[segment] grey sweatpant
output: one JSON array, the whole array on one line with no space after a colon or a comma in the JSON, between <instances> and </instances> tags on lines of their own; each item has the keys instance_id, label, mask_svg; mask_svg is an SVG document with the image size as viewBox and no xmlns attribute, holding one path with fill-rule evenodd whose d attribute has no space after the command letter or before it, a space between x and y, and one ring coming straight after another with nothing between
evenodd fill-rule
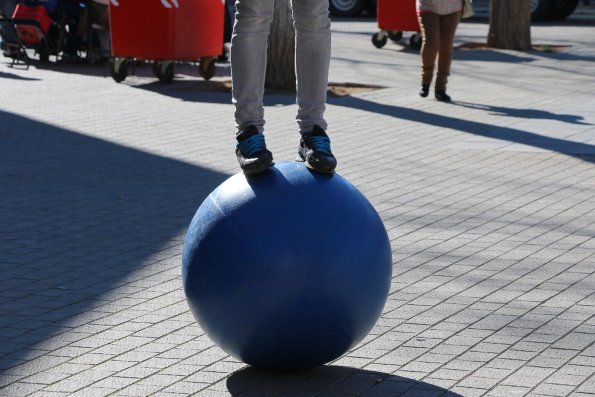
<instances>
[{"instance_id":1,"label":"grey sweatpant","mask_svg":"<svg viewBox=\"0 0 595 397\"><path fill-rule=\"evenodd\" d=\"M231 44L231 66L233 87L232 94L236 110L235 115L236 125L240 130L254 124L262 133L265 124L263 102L264 87L267 58L267 41L274 12L274 0L236 0L236 16ZM327 90L331 45L330 20L328 14L328 0L291 0L296 39L295 57L296 61L297 95L298 112L296 117L301 134L311 130L315 124L326 130L327 126L324 116Z\"/></svg>"}]
</instances>

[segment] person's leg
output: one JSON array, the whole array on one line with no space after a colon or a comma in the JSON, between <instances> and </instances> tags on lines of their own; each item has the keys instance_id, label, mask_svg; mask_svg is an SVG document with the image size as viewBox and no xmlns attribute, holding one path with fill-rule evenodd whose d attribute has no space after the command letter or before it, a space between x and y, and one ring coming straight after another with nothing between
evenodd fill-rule
<instances>
[{"instance_id":1,"label":"person's leg","mask_svg":"<svg viewBox=\"0 0 595 397\"><path fill-rule=\"evenodd\" d=\"M295 58L297 85L297 100L298 108L297 121L301 133L311 132L316 124L323 129L327 130L327 124L324 118L324 114L326 106L328 79L331 49L331 23L328 10L328 0L293 0L292 5L294 24L296 32L296 51Z\"/></svg>"},{"instance_id":2,"label":"person's leg","mask_svg":"<svg viewBox=\"0 0 595 397\"><path fill-rule=\"evenodd\" d=\"M441 16L440 23L440 35L441 39L440 43L438 59L438 67L435 88L436 93L446 91L447 84L451 66L453 53L453 45L455 34L460 18L460 12L456 12L448 15Z\"/></svg>"},{"instance_id":3,"label":"person's leg","mask_svg":"<svg viewBox=\"0 0 595 397\"><path fill-rule=\"evenodd\" d=\"M263 98L267 59L267 43L274 10L274 0L236 0L236 16L231 43L232 100L235 105L235 120L237 129L236 138L237 142L236 155L241 168L245 174L252 174L262 172L274 164L272 154L266 147L263 131L265 122L264 117Z\"/></svg>"},{"instance_id":4,"label":"person's leg","mask_svg":"<svg viewBox=\"0 0 595 397\"><path fill-rule=\"evenodd\" d=\"M253 124L262 133L265 124L264 117L263 99L267 57L267 44L274 8L274 0L236 0L236 16L231 43L232 98L236 108L235 115L236 126L240 132Z\"/></svg>"},{"instance_id":5,"label":"person's leg","mask_svg":"<svg viewBox=\"0 0 595 397\"><path fill-rule=\"evenodd\" d=\"M424 12L419 18L420 27L422 32L421 64L421 80L422 86L428 87L432 83L434 67L440 44L440 16L434 13L428 12Z\"/></svg>"},{"instance_id":6,"label":"person's leg","mask_svg":"<svg viewBox=\"0 0 595 397\"><path fill-rule=\"evenodd\" d=\"M297 120L301 137L298 153L300 157L310 169L320 172L331 173L336 167L337 162L331 150L329 137L326 133L327 124L324 118L328 85L328 77L331 49L331 36L328 0L292 0L293 17L296 34L296 55L297 100L298 108Z\"/></svg>"}]
</instances>

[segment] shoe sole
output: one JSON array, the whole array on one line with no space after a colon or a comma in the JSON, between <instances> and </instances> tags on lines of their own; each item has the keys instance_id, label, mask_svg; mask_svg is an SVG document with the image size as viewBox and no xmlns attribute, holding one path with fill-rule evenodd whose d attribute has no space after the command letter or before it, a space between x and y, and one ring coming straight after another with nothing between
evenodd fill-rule
<instances>
[{"instance_id":1,"label":"shoe sole","mask_svg":"<svg viewBox=\"0 0 595 397\"><path fill-rule=\"evenodd\" d=\"M298 151L298 156L295 161L304 163L307 168L315 172L320 173L327 174L331 174L335 173L335 169L333 168L332 170L328 170L317 168L311 165L305 158L301 151Z\"/></svg>"},{"instance_id":2,"label":"shoe sole","mask_svg":"<svg viewBox=\"0 0 595 397\"><path fill-rule=\"evenodd\" d=\"M275 162L270 162L272 163L263 164L250 168L242 168L243 173L248 176L253 175L264 172L265 171L274 166Z\"/></svg>"}]
</instances>

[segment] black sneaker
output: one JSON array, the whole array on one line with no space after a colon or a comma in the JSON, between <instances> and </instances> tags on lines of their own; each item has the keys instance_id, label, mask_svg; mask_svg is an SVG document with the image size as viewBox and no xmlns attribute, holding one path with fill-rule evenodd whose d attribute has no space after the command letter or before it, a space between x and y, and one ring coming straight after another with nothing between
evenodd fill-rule
<instances>
[{"instance_id":1,"label":"black sneaker","mask_svg":"<svg viewBox=\"0 0 595 397\"><path fill-rule=\"evenodd\" d=\"M259 133L255 126L250 126L243 130L236 135L237 144L236 147L236 155L241 168L246 175L259 173L267 169L273 165L273 157L271 152L266 147L264 135Z\"/></svg>"},{"instance_id":2,"label":"black sneaker","mask_svg":"<svg viewBox=\"0 0 595 397\"><path fill-rule=\"evenodd\" d=\"M298 151L299 157L305 162L306 166L314 171L325 173L333 173L336 167L337 161L331 151L330 144L330 140L328 136L322 128L318 126L314 126L312 132L302 134Z\"/></svg>"},{"instance_id":3,"label":"black sneaker","mask_svg":"<svg viewBox=\"0 0 595 397\"><path fill-rule=\"evenodd\" d=\"M422 97L427 97L429 93L429 84L422 84L419 91L419 95Z\"/></svg>"}]
</instances>

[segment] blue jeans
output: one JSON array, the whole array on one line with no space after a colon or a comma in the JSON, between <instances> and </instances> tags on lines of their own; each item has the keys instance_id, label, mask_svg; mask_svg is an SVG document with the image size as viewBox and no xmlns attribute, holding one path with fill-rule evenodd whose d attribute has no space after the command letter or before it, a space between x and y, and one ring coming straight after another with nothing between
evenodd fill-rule
<instances>
[{"instance_id":1,"label":"blue jeans","mask_svg":"<svg viewBox=\"0 0 595 397\"><path fill-rule=\"evenodd\" d=\"M264 88L267 59L267 41L274 12L274 0L236 0L236 19L231 44L231 66L233 86L232 95L236 109L235 113L236 127L241 130L253 124L262 133L265 124L263 102ZM292 12L296 34L296 44L295 53L298 113L296 118L301 133L310 132L315 124L326 130L327 126L324 116L327 91L331 46L330 20L328 14L328 0L292 0Z\"/></svg>"}]
</instances>

